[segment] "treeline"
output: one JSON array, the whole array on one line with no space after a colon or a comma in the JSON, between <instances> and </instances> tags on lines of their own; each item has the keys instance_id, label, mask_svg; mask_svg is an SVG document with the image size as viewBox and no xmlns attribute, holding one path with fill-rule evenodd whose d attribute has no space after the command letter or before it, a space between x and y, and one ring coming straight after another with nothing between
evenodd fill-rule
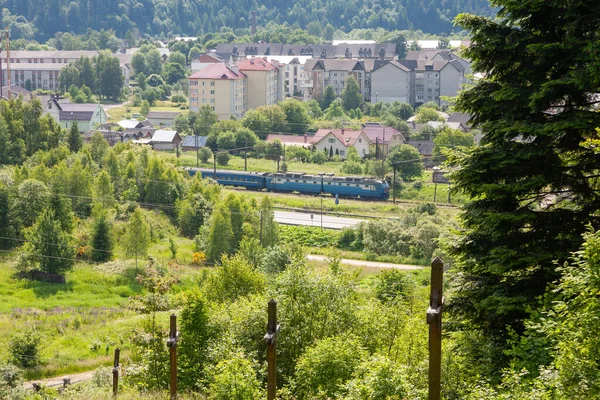
<instances>
[{"instance_id":1,"label":"treeline","mask_svg":"<svg viewBox=\"0 0 600 400\"><path fill-rule=\"evenodd\" d=\"M361 0L342 1L332 0L323 3L312 0L302 0L291 5L272 0L263 1L259 6L247 0L228 2L213 0L198 2L187 0L111 0L107 1L95 0L82 1L50 0L37 1L29 0L2 0L2 19L5 26L11 26L15 37L35 38L39 40L46 40L59 32L85 33L88 28L97 30L112 29L122 38L129 31L138 31L144 34L166 36L178 34L191 35L218 31L223 27L248 28L251 21L250 12L256 11L258 25L264 25L269 21L306 28L309 23L314 21L326 26L329 22L334 28L346 31L359 28L409 29L435 33L447 33L454 30L452 20L458 13L465 12L490 15L491 9L486 0L460 0L449 2L438 0L419 1L415 0L399 0L391 2L380 0L371 1Z\"/></svg>"}]
</instances>

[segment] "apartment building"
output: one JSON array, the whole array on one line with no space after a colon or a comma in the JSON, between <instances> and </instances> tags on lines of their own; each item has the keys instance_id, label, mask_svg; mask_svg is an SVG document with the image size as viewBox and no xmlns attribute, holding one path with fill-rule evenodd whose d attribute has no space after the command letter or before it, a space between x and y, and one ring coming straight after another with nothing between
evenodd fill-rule
<instances>
[{"instance_id":1,"label":"apartment building","mask_svg":"<svg viewBox=\"0 0 600 400\"><path fill-rule=\"evenodd\" d=\"M198 111L201 106L208 105L218 115L219 119L230 119L232 115L237 118L241 118L248 108L247 97L248 97L247 78L245 74L240 71L235 67L229 67L222 63L218 63L207 66L201 70L194 73L189 77L189 97L190 111Z\"/></svg>"},{"instance_id":2,"label":"apartment building","mask_svg":"<svg viewBox=\"0 0 600 400\"><path fill-rule=\"evenodd\" d=\"M98 55L98 51L24 51L12 51L10 54L10 65L11 85L18 85L24 88L29 85L29 90L43 89L46 90L58 90L59 86L59 76L62 69L70 63L84 57L92 58ZM129 84L130 66L131 55L117 54L125 79L125 84ZM7 58L6 53L2 53L0 59L2 66L2 85L7 85L8 81L7 66Z\"/></svg>"},{"instance_id":3,"label":"apartment building","mask_svg":"<svg viewBox=\"0 0 600 400\"><path fill-rule=\"evenodd\" d=\"M237 69L247 77L247 87L248 91L247 108L252 109L265 105L275 105L279 99L278 92L278 70L274 65L262 58L251 58L249 59L243 59L237 62Z\"/></svg>"},{"instance_id":4,"label":"apartment building","mask_svg":"<svg viewBox=\"0 0 600 400\"><path fill-rule=\"evenodd\" d=\"M368 100L370 96L370 89L369 84L370 76L367 76L368 72L365 68L365 62L357 60L318 60L313 59L305 61L304 70L304 80L301 86L305 100L312 99L320 99L322 96L326 87L330 84L338 97L342 94L346 80L349 76L353 76L357 82L364 99Z\"/></svg>"},{"instance_id":5,"label":"apartment building","mask_svg":"<svg viewBox=\"0 0 600 400\"><path fill-rule=\"evenodd\" d=\"M383 102L390 103L396 101L405 102L411 104L415 103L414 93L415 85L415 75L411 69L397 61L391 61L382 65L371 73L371 103Z\"/></svg>"}]
</instances>

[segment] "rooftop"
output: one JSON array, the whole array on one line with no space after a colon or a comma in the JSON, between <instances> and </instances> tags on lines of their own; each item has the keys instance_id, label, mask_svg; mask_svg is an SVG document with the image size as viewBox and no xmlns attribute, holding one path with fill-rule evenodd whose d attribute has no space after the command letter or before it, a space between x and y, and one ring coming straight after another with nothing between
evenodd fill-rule
<instances>
[{"instance_id":1,"label":"rooftop","mask_svg":"<svg viewBox=\"0 0 600 400\"><path fill-rule=\"evenodd\" d=\"M276 69L271 63L262 58L251 58L249 59L243 59L238 61L237 65L240 71L268 71Z\"/></svg>"},{"instance_id":2,"label":"rooftop","mask_svg":"<svg viewBox=\"0 0 600 400\"><path fill-rule=\"evenodd\" d=\"M240 72L236 72L231 69L224 64L220 63L216 63L208 66L199 71L196 72L189 77L189 79L226 79L233 80L238 79L242 79L246 76Z\"/></svg>"}]
</instances>

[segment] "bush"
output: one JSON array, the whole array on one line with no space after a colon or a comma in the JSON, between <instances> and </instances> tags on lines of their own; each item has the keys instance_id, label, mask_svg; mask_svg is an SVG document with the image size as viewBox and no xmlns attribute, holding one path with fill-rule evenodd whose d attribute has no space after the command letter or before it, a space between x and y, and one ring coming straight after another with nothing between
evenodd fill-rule
<instances>
[{"instance_id":1,"label":"bush","mask_svg":"<svg viewBox=\"0 0 600 400\"><path fill-rule=\"evenodd\" d=\"M318 226L320 220L318 215L314 215L314 220L315 226L279 226L279 232L280 242L286 244L295 244L312 247L327 247L334 246L337 242L337 233L330 230L321 230Z\"/></svg>"},{"instance_id":2,"label":"bush","mask_svg":"<svg viewBox=\"0 0 600 400\"><path fill-rule=\"evenodd\" d=\"M227 152L218 152L216 155L216 160L217 164L222 165L227 165L231 157L229 153Z\"/></svg>"},{"instance_id":3,"label":"bush","mask_svg":"<svg viewBox=\"0 0 600 400\"><path fill-rule=\"evenodd\" d=\"M377 280L375 288L375 294L378 299L384 302L398 300L407 300L412 294L415 287L415 283L411 276L404 272L396 270L386 270L377 276Z\"/></svg>"},{"instance_id":4,"label":"bush","mask_svg":"<svg viewBox=\"0 0 600 400\"><path fill-rule=\"evenodd\" d=\"M261 264L261 269L267 273L276 273L284 271L291 263L295 257L303 257L302 250L296 245L293 243L289 245L280 245L274 246L267 250L263 257Z\"/></svg>"},{"instance_id":5,"label":"bush","mask_svg":"<svg viewBox=\"0 0 600 400\"><path fill-rule=\"evenodd\" d=\"M209 159L211 159L213 156L213 152L207 147L201 147L198 152L198 156L201 162L203 163L207 163Z\"/></svg>"},{"instance_id":6,"label":"bush","mask_svg":"<svg viewBox=\"0 0 600 400\"><path fill-rule=\"evenodd\" d=\"M41 339L38 333L33 330L27 330L14 335L9 345L9 351L12 362L17 365L23 368L32 368L37 366L41 363L40 354L40 349Z\"/></svg>"},{"instance_id":7,"label":"bush","mask_svg":"<svg viewBox=\"0 0 600 400\"><path fill-rule=\"evenodd\" d=\"M327 161L327 157L324 152L316 150L311 154L310 160L313 163L321 165L323 164Z\"/></svg>"}]
</instances>

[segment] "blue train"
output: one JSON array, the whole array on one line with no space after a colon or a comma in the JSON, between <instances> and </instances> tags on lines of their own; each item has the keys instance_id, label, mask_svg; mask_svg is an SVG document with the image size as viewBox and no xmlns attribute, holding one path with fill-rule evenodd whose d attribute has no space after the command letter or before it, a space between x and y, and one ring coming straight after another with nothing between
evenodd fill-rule
<instances>
[{"instance_id":1,"label":"blue train","mask_svg":"<svg viewBox=\"0 0 600 400\"><path fill-rule=\"evenodd\" d=\"M222 170L217 170L197 168L185 168L191 176L201 172L202 178L211 178L220 184L248 188L246 189L286 192L295 192L313 194L326 193L343 197L358 197L366 199L389 199L389 183L374 178L356 177L336 177L331 174L310 175L302 173L291 172L285 173L268 173Z\"/></svg>"}]
</instances>

